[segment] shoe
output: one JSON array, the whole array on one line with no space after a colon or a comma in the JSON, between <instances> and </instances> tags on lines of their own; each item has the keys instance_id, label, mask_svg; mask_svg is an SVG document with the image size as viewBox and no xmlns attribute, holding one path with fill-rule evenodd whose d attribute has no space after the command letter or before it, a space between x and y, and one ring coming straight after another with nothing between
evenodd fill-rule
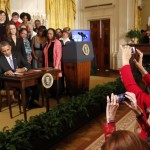
<instances>
[{"instance_id":1,"label":"shoe","mask_svg":"<svg viewBox=\"0 0 150 150\"><path fill-rule=\"evenodd\" d=\"M32 105L30 105L30 109L33 108L42 108L42 106L36 103L32 103Z\"/></svg>"}]
</instances>

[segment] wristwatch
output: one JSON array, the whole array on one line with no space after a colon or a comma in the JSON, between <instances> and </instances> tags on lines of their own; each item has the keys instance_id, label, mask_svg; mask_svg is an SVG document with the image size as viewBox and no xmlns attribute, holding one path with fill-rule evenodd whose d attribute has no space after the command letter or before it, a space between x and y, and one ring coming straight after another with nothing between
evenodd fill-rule
<instances>
[{"instance_id":1,"label":"wristwatch","mask_svg":"<svg viewBox=\"0 0 150 150\"><path fill-rule=\"evenodd\" d=\"M25 71L27 71L29 70L25 67L24 66Z\"/></svg>"}]
</instances>

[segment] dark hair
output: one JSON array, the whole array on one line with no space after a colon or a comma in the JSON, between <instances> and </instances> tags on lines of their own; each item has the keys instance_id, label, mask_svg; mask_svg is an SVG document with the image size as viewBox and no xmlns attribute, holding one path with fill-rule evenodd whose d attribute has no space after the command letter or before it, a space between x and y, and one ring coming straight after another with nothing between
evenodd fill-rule
<instances>
[{"instance_id":1,"label":"dark hair","mask_svg":"<svg viewBox=\"0 0 150 150\"><path fill-rule=\"evenodd\" d=\"M29 22L31 19L31 17L29 13L26 13L24 12L20 14L20 18L23 20L24 17L26 16Z\"/></svg>"},{"instance_id":2,"label":"dark hair","mask_svg":"<svg viewBox=\"0 0 150 150\"><path fill-rule=\"evenodd\" d=\"M124 130L118 130L120 131L116 131L111 134L102 146L101 149L102 150L150 150L150 145L145 141L138 136L134 133L130 131Z\"/></svg>"},{"instance_id":3,"label":"dark hair","mask_svg":"<svg viewBox=\"0 0 150 150\"><path fill-rule=\"evenodd\" d=\"M11 45L6 41L1 41L0 44L0 52L2 48L3 47L9 45Z\"/></svg>"},{"instance_id":4,"label":"dark hair","mask_svg":"<svg viewBox=\"0 0 150 150\"><path fill-rule=\"evenodd\" d=\"M46 36L46 27L44 26L40 26L38 29L37 35L38 34L39 36L39 32L42 31L43 31L43 35L41 36Z\"/></svg>"},{"instance_id":5,"label":"dark hair","mask_svg":"<svg viewBox=\"0 0 150 150\"><path fill-rule=\"evenodd\" d=\"M12 15L12 17L16 16L19 17L19 14L17 12L13 12Z\"/></svg>"},{"instance_id":6,"label":"dark hair","mask_svg":"<svg viewBox=\"0 0 150 150\"><path fill-rule=\"evenodd\" d=\"M48 31L51 30L53 31L54 35L52 40L55 40L56 38L56 32L54 28L49 28L47 31L47 33L48 35Z\"/></svg>"},{"instance_id":7,"label":"dark hair","mask_svg":"<svg viewBox=\"0 0 150 150\"><path fill-rule=\"evenodd\" d=\"M6 16L6 13L2 10L0 10L0 14L4 13Z\"/></svg>"},{"instance_id":8,"label":"dark hair","mask_svg":"<svg viewBox=\"0 0 150 150\"><path fill-rule=\"evenodd\" d=\"M56 31L59 30L60 30L61 34L62 33L62 29L61 28L57 28Z\"/></svg>"},{"instance_id":9,"label":"dark hair","mask_svg":"<svg viewBox=\"0 0 150 150\"><path fill-rule=\"evenodd\" d=\"M37 19L37 20L34 21L34 23L38 22L42 22L41 21Z\"/></svg>"},{"instance_id":10,"label":"dark hair","mask_svg":"<svg viewBox=\"0 0 150 150\"><path fill-rule=\"evenodd\" d=\"M26 31L28 33L27 29L25 28L21 28L19 31L19 35L24 31Z\"/></svg>"}]
</instances>

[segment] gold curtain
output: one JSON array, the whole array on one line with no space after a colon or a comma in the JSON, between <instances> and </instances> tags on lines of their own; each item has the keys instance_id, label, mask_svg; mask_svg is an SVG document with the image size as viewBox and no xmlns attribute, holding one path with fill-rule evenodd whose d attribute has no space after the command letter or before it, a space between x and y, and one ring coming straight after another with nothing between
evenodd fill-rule
<instances>
[{"instance_id":1,"label":"gold curtain","mask_svg":"<svg viewBox=\"0 0 150 150\"><path fill-rule=\"evenodd\" d=\"M6 11L5 10L6 7L8 13L10 13L10 0L0 0L0 10Z\"/></svg>"},{"instance_id":2,"label":"gold curtain","mask_svg":"<svg viewBox=\"0 0 150 150\"><path fill-rule=\"evenodd\" d=\"M141 28L141 14L142 10L139 6L138 8L138 0L135 0L135 29L140 30Z\"/></svg>"},{"instance_id":3,"label":"gold curtain","mask_svg":"<svg viewBox=\"0 0 150 150\"><path fill-rule=\"evenodd\" d=\"M46 0L46 12L48 23L48 27L55 28L63 28L68 26L73 29L74 27L75 18L76 10L76 4L75 0Z\"/></svg>"}]
</instances>

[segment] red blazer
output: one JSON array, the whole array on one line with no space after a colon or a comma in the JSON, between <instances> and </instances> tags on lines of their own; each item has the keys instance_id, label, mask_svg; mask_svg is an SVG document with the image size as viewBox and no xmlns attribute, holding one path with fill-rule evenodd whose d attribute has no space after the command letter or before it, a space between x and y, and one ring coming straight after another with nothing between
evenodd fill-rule
<instances>
[{"instance_id":1,"label":"red blazer","mask_svg":"<svg viewBox=\"0 0 150 150\"><path fill-rule=\"evenodd\" d=\"M142 80L150 89L150 74L148 74L144 75L144 77L142 79Z\"/></svg>"},{"instance_id":2,"label":"red blazer","mask_svg":"<svg viewBox=\"0 0 150 150\"><path fill-rule=\"evenodd\" d=\"M138 86L133 77L131 70L130 65L126 65L124 66L120 69L120 73L121 75L122 81L127 91L132 92L136 95L137 103L143 111L144 116L147 118L148 118L148 115L146 113L146 108L150 107L150 95L146 93ZM149 83L150 83L149 75L145 75L143 79L148 84L150 85Z\"/></svg>"},{"instance_id":3,"label":"red blazer","mask_svg":"<svg viewBox=\"0 0 150 150\"><path fill-rule=\"evenodd\" d=\"M116 129L115 122L111 123L105 123L104 126L104 131L105 141L115 130L116 132Z\"/></svg>"},{"instance_id":4,"label":"red blazer","mask_svg":"<svg viewBox=\"0 0 150 150\"><path fill-rule=\"evenodd\" d=\"M137 120L140 125L142 129L141 134L140 132L140 137L145 140L149 137L150 137L150 127L145 117L143 116L142 118L138 119ZM105 123L104 126L104 131L105 139L107 139L115 130L116 132L116 129L115 122L111 123Z\"/></svg>"},{"instance_id":5,"label":"red blazer","mask_svg":"<svg viewBox=\"0 0 150 150\"><path fill-rule=\"evenodd\" d=\"M62 46L59 40L55 39L54 42L53 57L53 66L54 66L58 65L58 69L61 70L61 66L62 52ZM48 50L51 44L51 41L49 44L47 41L45 48L44 49L45 67L48 67ZM62 73L59 73L59 77L62 77Z\"/></svg>"}]
</instances>

